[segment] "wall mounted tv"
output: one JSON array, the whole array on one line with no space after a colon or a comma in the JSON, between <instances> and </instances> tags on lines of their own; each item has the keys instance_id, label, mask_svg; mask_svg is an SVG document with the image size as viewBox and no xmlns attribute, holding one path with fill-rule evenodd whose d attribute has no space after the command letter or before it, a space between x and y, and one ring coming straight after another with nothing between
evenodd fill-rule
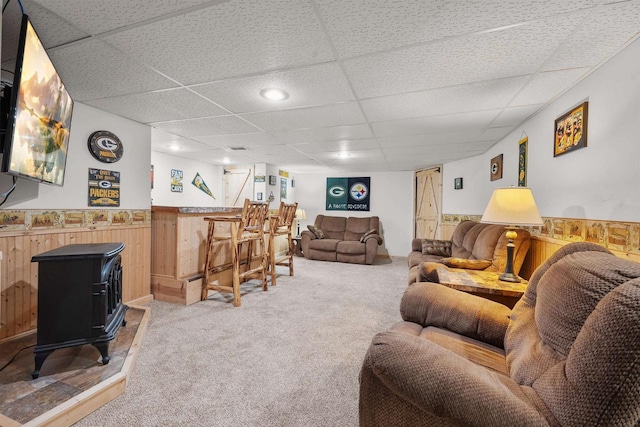
<instances>
[{"instance_id":1,"label":"wall mounted tv","mask_svg":"<svg viewBox=\"0 0 640 427\"><path fill-rule=\"evenodd\" d=\"M10 91L7 115L7 128L3 146L3 155L1 171L16 176L59 186L63 186L68 149L73 102L26 14L22 19L13 85ZM5 87L5 97L8 91Z\"/></svg>"}]
</instances>

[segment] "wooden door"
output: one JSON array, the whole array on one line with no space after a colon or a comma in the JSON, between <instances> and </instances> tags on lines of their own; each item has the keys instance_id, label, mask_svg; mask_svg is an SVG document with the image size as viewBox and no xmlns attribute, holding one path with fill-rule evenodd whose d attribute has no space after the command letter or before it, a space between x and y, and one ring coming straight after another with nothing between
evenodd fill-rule
<instances>
[{"instance_id":1,"label":"wooden door","mask_svg":"<svg viewBox=\"0 0 640 427\"><path fill-rule=\"evenodd\" d=\"M416 172L415 177L416 192L415 209L415 237L420 238L437 239L441 237L442 199L442 178L441 167Z\"/></svg>"},{"instance_id":2,"label":"wooden door","mask_svg":"<svg viewBox=\"0 0 640 427\"><path fill-rule=\"evenodd\" d=\"M225 169L224 172L225 196L225 206L230 207L242 207L244 203L245 198L253 199L253 174L251 168L245 169Z\"/></svg>"}]
</instances>

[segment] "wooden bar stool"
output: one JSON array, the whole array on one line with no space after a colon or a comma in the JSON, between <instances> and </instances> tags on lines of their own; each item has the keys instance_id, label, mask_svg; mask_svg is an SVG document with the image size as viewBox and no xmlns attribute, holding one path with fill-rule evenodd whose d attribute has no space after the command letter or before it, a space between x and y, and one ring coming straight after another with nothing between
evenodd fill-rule
<instances>
[{"instance_id":1,"label":"wooden bar stool","mask_svg":"<svg viewBox=\"0 0 640 427\"><path fill-rule=\"evenodd\" d=\"M293 263L293 241L291 233L291 229L296 215L297 203L291 204L286 204L281 201L278 214L269 217L269 269L271 277L271 284L276 286L276 265L285 266L289 266L289 275L294 276ZM275 249L275 236L287 236L287 250L285 255L276 258Z\"/></svg>"},{"instance_id":2,"label":"wooden bar stool","mask_svg":"<svg viewBox=\"0 0 640 427\"><path fill-rule=\"evenodd\" d=\"M205 266L201 300L206 300L209 289L221 292L232 292L234 296L233 304L237 307L241 304L240 284L249 279L256 278L261 280L263 290L267 291L267 274L268 268L267 259L268 255L265 245L264 228L268 210L268 203L262 202L255 202L245 199L242 214L238 216L225 216L207 217L203 219L209 222L205 258ZM214 261L218 252L227 246L216 242L228 241L231 252L232 286L224 286L211 281L212 275L220 271L220 266L216 267ZM228 224L230 232L222 234L217 234L216 226L218 222ZM242 247L243 243L247 243L246 268L241 272L242 260ZM260 262L258 266L252 268L252 262L254 258L254 241Z\"/></svg>"}]
</instances>

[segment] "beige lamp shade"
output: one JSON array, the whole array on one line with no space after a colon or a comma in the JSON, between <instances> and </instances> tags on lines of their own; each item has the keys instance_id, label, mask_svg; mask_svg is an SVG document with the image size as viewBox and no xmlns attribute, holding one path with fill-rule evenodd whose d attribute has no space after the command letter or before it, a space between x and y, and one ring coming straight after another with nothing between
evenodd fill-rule
<instances>
[{"instance_id":1,"label":"beige lamp shade","mask_svg":"<svg viewBox=\"0 0 640 427\"><path fill-rule=\"evenodd\" d=\"M304 209L296 209L296 215L295 215L298 220L304 220L308 217L306 217L306 213Z\"/></svg>"},{"instance_id":2,"label":"beige lamp shade","mask_svg":"<svg viewBox=\"0 0 640 427\"><path fill-rule=\"evenodd\" d=\"M495 189L482 217L481 222L506 225L508 226L525 225L532 226L544 224L543 223L530 188L526 187L510 187L508 188L499 188Z\"/></svg>"}]
</instances>

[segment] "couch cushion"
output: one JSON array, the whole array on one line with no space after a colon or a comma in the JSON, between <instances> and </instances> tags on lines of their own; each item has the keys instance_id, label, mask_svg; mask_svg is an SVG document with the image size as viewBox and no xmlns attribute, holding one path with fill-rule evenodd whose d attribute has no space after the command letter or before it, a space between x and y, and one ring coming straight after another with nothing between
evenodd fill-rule
<instances>
[{"instance_id":1,"label":"couch cushion","mask_svg":"<svg viewBox=\"0 0 640 427\"><path fill-rule=\"evenodd\" d=\"M423 239L422 246L422 255L437 255L447 257L451 257L451 247L452 245L451 241L427 239Z\"/></svg>"},{"instance_id":2,"label":"couch cushion","mask_svg":"<svg viewBox=\"0 0 640 427\"><path fill-rule=\"evenodd\" d=\"M331 239L344 240L345 229L346 227L347 218L343 217L322 216L319 223L315 223L316 227L321 228L324 232L326 238Z\"/></svg>"},{"instance_id":3,"label":"couch cushion","mask_svg":"<svg viewBox=\"0 0 640 427\"><path fill-rule=\"evenodd\" d=\"M336 249L338 253L349 254L362 254L366 253L366 245L358 241L342 241L337 244Z\"/></svg>"},{"instance_id":4,"label":"couch cushion","mask_svg":"<svg viewBox=\"0 0 640 427\"><path fill-rule=\"evenodd\" d=\"M478 234L473 245L471 258L476 259L493 260L497 244L498 245L501 235L506 232L505 226L492 224L482 224L486 226L482 228ZM504 241L505 248L507 242ZM472 229L475 233L476 228Z\"/></svg>"},{"instance_id":5,"label":"couch cushion","mask_svg":"<svg viewBox=\"0 0 640 427\"><path fill-rule=\"evenodd\" d=\"M485 228L490 226L490 224L478 223L474 223L474 226L469 227L463 238L461 247L456 252L455 247L452 247L452 255L453 257L474 259L473 250L474 246L479 235Z\"/></svg>"},{"instance_id":6,"label":"couch cushion","mask_svg":"<svg viewBox=\"0 0 640 427\"><path fill-rule=\"evenodd\" d=\"M323 231L319 228L313 225L308 225L307 227L309 231L311 231L317 239L323 239L326 237Z\"/></svg>"},{"instance_id":7,"label":"couch cushion","mask_svg":"<svg viewBox=\"0 0 640 427\"><path fill-rule=\"evenodd\" d=\"M452 240L452 251L451 256L455 257L464 258L468 257L471 251L464 249L463 244L466 235L469 230L478 224L477 222L469 220L465 220L458 224L455 229L452 235L451 242Z\"/></svg>"},{"instance_id":8,"label":"couch cushion","mask_svg":"<svg viewBox=\"0 0 640 427\"><path fill-rule=\"evenodd\" d=\"M322 251L328 251L335 252L338 244L342 241L335 239L324 238L326 239L317 239L309 241L309 248L312 249Z\"/></svg>"},{"instance_id":9,"label":"couch cushion","mask_svg":"<svg viewBox=\"0 0 640 427\"><path fill-rule=\"evenodd\" d=\"M362 218L356 217L348 217L346 223L344 236L344 240L351 241L359 241L362 236L368 231L374 228L378 228L371 225L371 218L369 217Z\"/></svg>"},{"instance_id":10,"label":"couch cushion","mask_svg":"<svg viewBox=\"0 0 640 427\"><path fill-rule=\"evenodd\" d=\"M490 266L493 263L489 260L477 259L451 258L443 258L440 262L449 267L455 268L477 270L483 270Z\"/></svg>"}]
</instances>

